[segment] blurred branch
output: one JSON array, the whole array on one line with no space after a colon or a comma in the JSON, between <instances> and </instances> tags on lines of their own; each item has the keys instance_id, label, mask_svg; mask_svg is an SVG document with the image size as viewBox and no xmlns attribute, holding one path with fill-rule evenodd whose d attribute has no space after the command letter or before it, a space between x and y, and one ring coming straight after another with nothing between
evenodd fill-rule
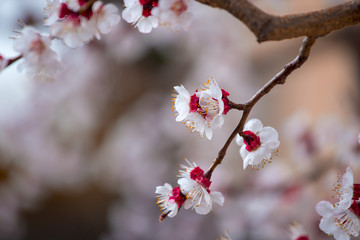
<instances>
[{"instance_id":1,"label":"blurred branch","mask_svg":"<svg viewBox=\"0 0 360 240\"><path fill-rule=\"evenodd\" d=\"M7 63L7 67L8 66L21 59L22 57L22 55L19 55L19 56L12 59L9 59Z\"/></svg>"},{"instance_id":2,"label":"blurred branch","mask_svg":"<svg viewBox=\"0 0 360 240\"><path fill-rule=\"evenodd\" d=\"M278 73L257 92L253 96L248 102L243 105L243 114L238 125L233 131L229 137L224 145L219 152L217 158L216 158L206 174L206 177L211 178L212 173L217 166L221 163L225 156L228 148L230 144L238 133L241 135L246 121L252 109L255 105L262 97L268 93L277 85L285 83L287 77L295 70L301 67L305 63L309 56L311 48L315 42L317 36L312 37L305 37L305 38L301 47L299 53L294 60L289 63Z\"/></svg>"},{"instance_id":3,"label":"blurred branch","mask_svg":"<svg viewBox=\"0 0 360 240\"><path fill-rule=\"evenodd\" d=\"M257 38L258 42L262 42L272 40L280 40L293 38L303 36L323 36L333 31L341 29L353 25L360 24L360 0L351 1L318 11L314 11L306 13L277 16L266 13L251 3L247 0L196 0L199 2L214 7L223 9L227 11L244 23L255 35Z\"/></svg>"}]
</instances>

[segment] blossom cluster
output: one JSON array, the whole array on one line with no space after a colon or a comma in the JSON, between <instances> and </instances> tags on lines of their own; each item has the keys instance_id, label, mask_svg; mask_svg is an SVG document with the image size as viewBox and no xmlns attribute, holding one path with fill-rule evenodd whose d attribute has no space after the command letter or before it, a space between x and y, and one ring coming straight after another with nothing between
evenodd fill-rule
<instances>
[{"instance_id":1,"label":"blossom cluster","mask_svg":"<svg viewBox=\"0 0 360 240\"><path fill-rule=\"evenodd\" d=\"M128 22L133 24L139 31L143 33L147 33L151 32L153 28L157 28L160 24L168 27L171 29L176 30L182 29L187 30L192 20L192 15L190 9L194 0L124 0L125 8L122 14L123 19Z\"/></svg>"},{"instance_id":2,"label":"blossom cluster","mask_svg":"<svg viewBox=\"0 0 360 240\"><path fill-rule=\"evenodd\" d=\"M334 236L336 240L349 240L351 236L358 236L360 231L360 184L354 184L353 174L352 170L348 167L343 177L338 179L338 182L334 188L335 194L339 199L339 202L332 204L327 201L323 201L319 202L316 206L316 210L322 217L319 225L320 229L326 233Z\"/></svg>"},{"instance_id":3,"label":"blossom cluster","mask_svg":"<svg viewBox=\"0 0 360 240\"><path fill-rule=\"evenodd\" d=\"M191 95L182 85L174 87L176 93L173 99L173 111L175 111L176 121L182 121L192 132L196 131L201 136L205 135L211 141L213 129L220 128L224 122L224 116L228 113L231 108L231 103L228 98L229 94L226 90L220 88L213 77L203 84L202 88L198 89ZM211 183L210 178L212 171L205 175L203 170L194 163L187 161L189 166L181 165L178 183L180 187L173 188L168 182L163 186L157 187L156 192L158 195L158 203L163 212L161 219L165 216L173 217L183 205L185 209L193 209L199 214L206 214L211 211L213 202L223 206L224 198L221 193L210 191L210 187ZM273 151L277 149L280 144L277 131L271 127L264 127L260 120L256 119L251 119L245 124L244 129L237 137L236 141L241 147L240 154L244 162L244 169L249 165L256 169L268 162L270 162Z\"/></svg>"},{"instance_id":4,"label":"blossom cluster","mask_svg":"<svg viewBox=\"0 0 360 240\"><path fill-rule=\"evenodd\" d=\"M17 57L11 60L0 55L0 71L13 62L21 59L23 63L19 64L19 70L25 70L30 77L41 80L53 80L62 70L62 66L58 55L51 47L52 41L55 37L61 39L65 45L73 48L78 47L94 38L100 39L100 33L104 34L109 33L113 26L119 22L120 18L117 7L113 4L105 4L101 1L96 1L90 6L86 0L47 0L47 4L45 8L46 18L44 24L50 28L50 34L41 33L31 26L23 26L23 28L15 31L17 34L14 38L14 49L21 54Z\"/></svg>"},{"instance_id":5,"label":"blossom cluster","mask_svg":"<svg viewBox=\"0 0 360 240\"><path fill-rule=\"evenodd\" d=\"M48 18L45 21L45 26L50 26L50 31L52 36L59 38L68 46L74 48L78 47L91 40L94 36L98 39L100 39L100 33L105 34L109 33L114 25L115 25L119 22L120 18L118 14L118 9L113 3L105 4L101 1L97 1L90 7L86 8L87 0L68 0L64 1L56 0L49 0L45 9Z\"/></svg>"},{"instance_id":6,"label":"blossom cluster","mask_svg":"<svg viewBox=\"0 0 360 240\"><path fill-rule=\"evenodd\" d=\"M189 166L181 165L181 169L179 172L179 177L178 181L179 187L172 188L172 186L166 182L164 186L157 186L155 193L158 194L158 206L162 209L163 213L160 219L161 221L165 216L174 217L182 206L186 209L191 209L196 211L196 213L203 215L208 214L212 209L212 202L216 203L221 206L224 204L224 196L219 192L210 190L211 183L210 178L205 175L203 170L194 163L191 163L187 160L186 160Z\"/></svg>"}]
</instances>

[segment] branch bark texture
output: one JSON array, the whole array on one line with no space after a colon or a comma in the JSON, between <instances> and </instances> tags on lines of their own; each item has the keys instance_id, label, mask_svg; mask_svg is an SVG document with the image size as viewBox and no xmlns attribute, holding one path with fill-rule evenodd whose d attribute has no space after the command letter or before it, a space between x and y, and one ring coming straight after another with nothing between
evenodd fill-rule
<instances>
[{"instance_id":1,"label":"branch bark texture","mask_svg":"<svg viewBox=\"0 0 360 240\"><path fill-rule=\"evenodd\" d=\"M280 40L293 38L303 36L323 36L333 31L341 29L352 25L356 25L360 23L360 0L351 1L321 10L298 14L294 14L282 16L278 16L266 13L251 3L247 0L196 0L199 2L214 7L223 9L227 11L244 23L255 35L257 38L258 42L262 42L272 40Z\"/></svg>"}]
</instances>

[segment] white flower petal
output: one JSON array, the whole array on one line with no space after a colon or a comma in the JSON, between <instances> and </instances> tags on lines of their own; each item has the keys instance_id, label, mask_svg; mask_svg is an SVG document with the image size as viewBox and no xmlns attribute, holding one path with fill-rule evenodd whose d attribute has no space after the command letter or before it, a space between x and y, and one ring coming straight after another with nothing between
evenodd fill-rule
<instances>
[{"instance_id":1,"label":"white flower petal","mask_svg":"<svg viewBox=\"0 0 360 240\"><path fill-rule=\"evenodd\" d=\"M274 142L278 142L278 133L274 128L267 126L263 128L262 128L259 133L258 135L260 138L261 143L267 143Z\"/></svg>"},{"instance_id":2,"label":"white flower petal","mask_svg":"<svg viewBox=\"0 0 360 240\"><path fill-rule=\"evenodd\" d=\"M262 123L259 119L252 119L250 120L246 123L244 127L244 131L248 130L251 131L256 134L263 128L263 124Z\"/></svg>"},{"instance_id":3,"label":"white flower petal","mask_svg":"<svg viewBox=\"0 0 360 240\"><path fill-rule=\"evenodd\" d=\"M205 129L205 134L208 139L211 140L212 136L212 129L207 127Z\"/></svg>"},{"instance_id":4,"label":"white flower petal","mask_svg":"<svg viewBox=\"0 0 360 240\"><path fill-rule=\"evenodd\" d=\"M342 180L342 186L346 188L352 188L354 183L353 182L353 173L350 167L349 166L346 170L346 173L343 175Z\"/></svg>"},{"instance_id":5,"label":"white flower petal","mask_svg":"<svg viewBox=\"0 0 360 240\"><path fill-rule=\"evenodd\" d=\"M137 4L130 7L124 9L122 13L122 17L126 22L130 23L134 23L140 19L142 15L143 8L142 5L138 4Z\"/></svg>"},{"instance_id":6,"label":"white flower petal","mask_svg":"<svg viewBox=\"0 0 360 240\"><path fill-rule=\"evenodd\" d=\"M247 169L246 168L252 160L253 158L253 153L248 152L245 148L245 150L246 151L242 150L244 151L241 150L244 149L244 147L245 146L243 146L240 151L241 151L241 153L247 151L248 153L247 156L246 154L244 158L243 156L243 169Z\"/></svg>"},{"instance_id":7,"label":"white flower petal","mask_svg":"<svg viewBox=\"0 0 360 240\"><path fill-rule=\"evenodd\" d=\"M335 239L338 240L350 240L350 235L349 237L348 233L345 232L340 230L338 230L333 233L335 234L333 234Z\"/></svg>"},{"instance_id":8,"label":"white flower petal","mask_svg":"<svg viewBox=\"0 0 360 240\"><path fill-rule=\"evenodd\" d=\"M317 213L323 217L328 218L332 216L334 212L334 205L327 201L321 201L316 205L316 209Z\"/></svg>"},{"instance_id":9,"label":"white flower petal","mask_svg":"<svg viewBox=\"0 0 360 240\"><path fill-rule=\"evenodd\" d=\"M130 7L135 6L133 5L139 4L139 0L124 0L124 3L125 7L129 8Z\"/></svg>"},{"instance_id":10,"label":"white flower petal","mask_svg":"<svg viewBox=\"0 0 360 240\"><path fill-rule=\"evenodd\" d=\"M218 205L223 206L224 202L224 198L222 194L221 193L216 191L212 191L210 194L212 201L218 204Z\"/></svg>"},{"instance_id":11,"label":"white flower petal","mask_svg":"<svg viewBox=\"0 0 360 240\"><path fill-rule=\"evenodd\" d=\"M327 234L331 234L337 231L338 226L337 226L335 221L331 218L322 218L320 222L319 227L321 230Z\"/></svg>"},{"instance_id":12,"label":"white flower petal","mask_svg":"<svg viewBox=\"0 0 360 240\"><path fill-rule=\"evenodd\" d=\"M244 145L243 138L239 135L241 134L237 134L236 138L236 142L239 146L243 146Z\"/></svg>"}]
</instances>

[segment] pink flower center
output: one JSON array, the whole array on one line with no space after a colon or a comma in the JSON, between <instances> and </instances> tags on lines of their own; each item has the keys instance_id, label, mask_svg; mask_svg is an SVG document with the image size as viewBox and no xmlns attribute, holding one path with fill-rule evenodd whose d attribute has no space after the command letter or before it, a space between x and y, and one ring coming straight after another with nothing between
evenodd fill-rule
<instances>
[{"instance_id":1,"label":"pink flower center","mask_svg":"<svg viewBox=\"0 0 360 240\"><path fill-rule=\"evenodd\" d=\"M66 3L61 3L60 9L59 12L59 18L63 18L72 13L72 12L68 7Z\"/></svg>"},{"instance_id":2,"label":"pink flower center","mask_svg":"<svg viewBox=\"0 0 360 240\"><path fill-rule=\"evenodd\" d=\"M171 194L172 192L172 196L169 197L169 201L172 202L176 202L178 206L178 208L180 208L186 199L186 196L185 195L181 193L180 187L175 187L174 189L173 187Z\"/></svg>"},{"instance_id":3,"label":"pink flower center","mask_svg":"<svg viewBox=\"0 0 360 240\"><path fill-rule=\"evenodd\" d=\"M246 146L246 150L250 152L255 150L258 149L261 144L260 139L260 137L256 135L256 134L251 131L244 131L243 134L243 141Z\"/></svg>"},{"instance_id":4,"label":"pink flower center","mask_svg":"<svg viewBox=\"0 0 360 240\"><path fill-rule=\"evenodd\" d=\"M356 216L360 217L360 207L359 205L360 203L358 203L354 200L351 206L350 205L350 209Z\"/></svg>"},{"instance_id":5,"label":"pink flower center","mask_svg":"<svg viewBox=\"0 0 360 240\"><path fill-rule=\"evenodd\" d=\"M188 112L197 112L205 119L207 119L207 111L201 108L199 101L200 101L199 97L196 96L196 93L190 97L190 101L189 105L190 107L190 111ZM221 89L223 94L222 96L222 100L224 103L224 109L223 114L226 115L230 109L229 102L229 101L227 97L230 94L226 91L222 89ZM219 100L212 98L213 100L217 102Z\"/></svg>"},{"instance_id":6,"label":"pink flower center","mask_svg":"<svg viewBox=\"0 0 360 240\"><path fill-rule=\"evenodd\" d=\"M171 7L170 10L172 10L175 14L176 16L180 16L183 12L187 10L187 6L184 1L185 0L180 0L176 1Z\"/></svg>"},{"instance_id":7,"label":"pink flower center","mask_svg":"<svg viewBox=\"0 0 360 240\"><path fill-rule=\"evenodd\" d=\"M195 167L190 173L190 178L194 180L198 183L202 185L207 191L209 193L210 193L209 186L210 188L211 182L208 178L204 177L204 171L199 167Z\"/></svg>"},{"instance_id":8,"label":"pink flower center","mask_svg":"<svg viewBox=\"0 0 360 240\"><path fill-rule=\"evenodd\" d=\"M68 8L67 4L66 3L62 3L60 7L59 14L59 18L69 18L70 16L70 21L77 22L81 23L80 22L80 15L85 17L88 19L90 19L92 17L93 13L91 8L88 9L80 14L77 12L75 12ZM85 0L84 0L78 0L80 7L87 3L86 2ZM77 25L76 23L75 25Z\"/></svg>"},{"instance_id":9,"label":"pink flower center","mask_svg":"<svg viewBox=\"0 0 360 240\"><path fill-rule=\"evenodd\" d=\"M140 4L143 5L143 10L142 15L145 17L149 17L151 14L151 12L153 8L158 6L158 0L139 0Z\"/></svg>"},{"instance_id":10,"label":"pink flower center","mask_svg":"<svg viewBox=\"0 0 360 240\"><path fill-rule=\"evenodd\" d=\"M297 237L296 240L309 240L309 237L307 236L302 235L302 236Z\"/></svg>"},{"instance_id":11,"label":"pink flower center","mask_svg":"<svg viewBox=\"0 0 360 240\"><path fill-rule=\"evenodd\" d=\"M222 94L222 100L224 103L224 109L223 114L226 115L230 109L229 102L228 98L226 98L230 95L229 94L226 90L222 89L221 88Z\"/></svg>"},{"instance_id":12,"label":"pink flower center","mask_svg":"<svg viewBox=\"0 0 360 240\"><path fill-rule=\"evenodd\" d=\"M197 112L198 108L200 108L199 101L199 97L196 96L196 94L192 95L190 98L190 102L189 104L190 108L190 112Z\"/></svg>"},{"instance_id":13,"label":"pink flower center","mask_svg":"<svg viewBox=\"0 0 360 240\"><path fill-rule=\"evenodd\" d=\"M354 184L353 187L353 198L351 199L356 200L360 200L360 184Z\"/></svg>"},{"instance_id":14,"label":"pink flower center","mask_svg":"<svg viewBox=\"0 0 360 240\"><path fill-rule=\"evenodd\" d=\"M33 41L31 43L31 47L30 49L35 52L39 57L46 49L46 47L40 38L40 36L38 33L38 38L37 38Z\"/></svg>"}]
</instances>

